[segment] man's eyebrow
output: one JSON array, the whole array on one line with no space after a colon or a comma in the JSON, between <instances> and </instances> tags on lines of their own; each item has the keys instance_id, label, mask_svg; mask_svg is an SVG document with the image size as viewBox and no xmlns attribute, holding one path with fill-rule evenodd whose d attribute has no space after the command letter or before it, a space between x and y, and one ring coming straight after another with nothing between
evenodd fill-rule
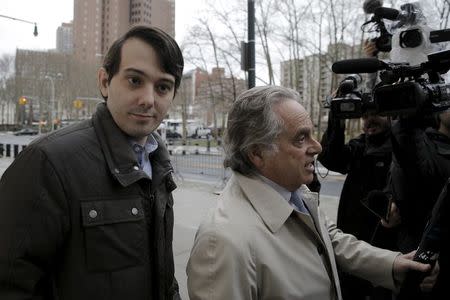
<instances>
[{"instance_id":1,"label":"man's eyebrow","mask_svg":"<svg viewBox=\"0 0 450 300\"><path fill-rule=\"evenodd\" d=\"M295 139L296 138L303 135L307 135L311 134L311 128L307 127L303 127L299 129L295 135Z\"/></svg>"},{"instance_id":2,"label":"man's eyebrow","mask_svg":"<svg viewBox=\"0 0 450 300\"><path fill-rule=\"evenodd\" d=\"M126 68L124 71L124 72L129 73L137 73L144 76L147 76L146 73L138 69L134 68Z\"/></svg>"},{"instance_id":3,"label":"man's eyebrow","mask_svg":"<svg viewBox=\"0 0 450 300\"><path fill-rule=\"evenodd\" d=\"M149 78L149 76L143 71L139 69L133 68L127 68L123 71L126 73L136 73L147 78ZM167 75L164 74L162 78L159 79L165 81L169 83L175 84L175 80L171 77L173 76L167 73Z\"/></svg>"}]
</instances>

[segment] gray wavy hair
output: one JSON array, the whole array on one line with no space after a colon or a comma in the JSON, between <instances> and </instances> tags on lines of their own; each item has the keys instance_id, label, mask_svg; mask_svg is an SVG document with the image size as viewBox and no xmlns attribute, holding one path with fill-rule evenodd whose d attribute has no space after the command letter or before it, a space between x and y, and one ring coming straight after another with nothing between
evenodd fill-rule
<instances>
[{"instance_id":1,"label":"gray wavy hair","mask_svg":"<svg viewBox=\"0 0 450 300\"><path fill-rule=\"evenodd\" d=\"M228 167L245 175L256 175L257 171L249 158L249 152L257 148L263 151L277 151L275 141L278 136L284 129L284 123L272 109L274 105L289 100L299 101L299 94L295 91L291 89L277 86L264 86L262 87L256 87L246 91L239 95L237 99L233 104L228 116L227 128L224 139L224 147L225 153L224 166Z\"/></svg>"}]
</instances>

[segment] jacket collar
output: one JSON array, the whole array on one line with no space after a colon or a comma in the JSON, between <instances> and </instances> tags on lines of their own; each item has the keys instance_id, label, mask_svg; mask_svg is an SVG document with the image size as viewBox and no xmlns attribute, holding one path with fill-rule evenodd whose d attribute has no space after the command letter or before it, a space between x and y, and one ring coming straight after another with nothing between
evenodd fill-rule
<instances>
[{"instance_id":1,"label":"jacket collar","mask_svg":"<svg viewBox=\"0 0 450 300\"><path fill-rule=\"evenodd\" d=\"M426 133L429 138L435 145L437 149L436 149L438 153L445 156L449 156L450 154L450 138L444 134L433 128L426 128Z\"/></svg>"},{"instance_id":2,"label":"jacket collar","mask_svg":"<svg viewBox=\"0 0 450 300\"><path fill-rule=\"evenodd\" d=\"M117 179L122 186L128 186L140 179L149 177L141 170L137 169L138 163L129 142L126 134L118 127L108 109L105 102L98 104L97 109L92 118L93 125L108 166L113 177ZM172 171L172 167L170 164L169 156L165 146L158 134L154 132L152 134L158 143L158 149L151 155L153 176L153 180L152 185L160 183L162 179L167 173Z\"/></svg>"},{"instance_id":3,"label":"jacket collar","mask_svg":"<svg viewBox=\"0 0 450 300\"><path fill-rule=\"evenodd\" d=\"M293 207L283 198L281 194L276 191L266 183L257 177L248 177L233 171L233 174L237 182L255 210L273 234L279 230L294 211ZM316 194L309 192L308 188L304 185L301 187L302 195L313 219L317 221L317 210L318 202ZM297 214L303 222L311 217L298 213Z\"/></svg>"}]
</instances>

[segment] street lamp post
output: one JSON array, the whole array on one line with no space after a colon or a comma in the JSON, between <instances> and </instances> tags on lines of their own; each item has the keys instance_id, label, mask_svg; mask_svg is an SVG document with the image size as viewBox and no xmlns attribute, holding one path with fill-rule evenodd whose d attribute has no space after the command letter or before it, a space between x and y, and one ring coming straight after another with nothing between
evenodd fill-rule
<instances>
[{"instance_id":1,"label":"street lamp post","mask_svg":"<svg viewBox=\"0 0 450 300\"><path fill-rule=\"evenodd\" d=\"M53 124L55 117L55 93L54 78L49 75L47 75L43 78L48 79L49 79L51 83L51 94L50 109L51 109L50 113L50 117L51 131L55 130L54 129L54 124Z\"/></svg>"},{"instance_id":2,"label":"street lamp post","mask_svg":"<svg viewBox=\"0 0 450 300\"><path fill-rule=\"evenodd\" d=\"M36 36L38 35L37 23L36 22L32 22L27 20L16 18L4 15L1 15L0 13L0 17L9 19L26 23L30 24L34 24L34 28L33 35Z\"/></svg>"},{"instance_id":3,"label":"street lamp post","mask_svg":"<svg viewBox=\"0 0 450 300\"><path fill-rule=\"evenodd\" d=\"M248 89L255 87L255 30L255 0L248 0Z\"/></svg>"}]
</instances>

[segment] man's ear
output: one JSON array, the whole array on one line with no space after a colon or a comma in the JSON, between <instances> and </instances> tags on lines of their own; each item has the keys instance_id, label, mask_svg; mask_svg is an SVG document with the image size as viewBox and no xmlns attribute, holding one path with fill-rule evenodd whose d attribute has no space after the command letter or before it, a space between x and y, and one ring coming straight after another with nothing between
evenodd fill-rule
<instances>
[{"instance_id":1,"label":"man's ear","mask_svg":"<svg viewBox=\"0 0 450 300\"><path fill-rule=\"evenodd\" d=\"M264 164L265 160L263 152L259 147L254 147L248 154L248 156L250 160L256 168L256 169L261 170L264 168Z\"/></svg>"},{"instance_id":2,"label":"man's ear","mask_svg":"<svg viewBox=\"0 0 450 300\"><path fill-rule=\"evenodd\" d=\"M108 74L104 68L102 66L98 71L98 85L103 98L108 98L108 88L109 84L108 79L109 78Z\"/></svg>"}]
</instances>

